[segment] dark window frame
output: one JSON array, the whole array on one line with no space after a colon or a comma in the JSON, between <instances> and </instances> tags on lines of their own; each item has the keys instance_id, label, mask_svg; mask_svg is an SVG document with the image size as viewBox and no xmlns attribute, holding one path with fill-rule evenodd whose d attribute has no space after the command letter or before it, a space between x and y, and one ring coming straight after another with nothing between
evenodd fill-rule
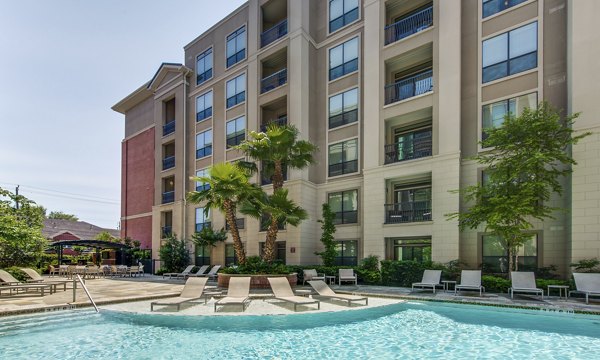
<instances>
[{"instance_id":1,"label":"dark window frame","mask_svg":"<svg viewBox=\"0 0 600 360\"><path fill-rule=\"evenodd\" d=\"M212 149L213 145L212 138L213 138L212 129L208 129L202 132L201 132L196 135L196 159L200 159L212 155ZM201 135L199 134L204 134L203 136L204 140L204 146L200 148L198 146L198 135ZM207 133L210 132L211 134L211 140L210 144L206 144L206 136L205 134Z\"/></svg>"},{"instance_id":2,"label":"dark window frame","mask_svg":"<svg viewBox=\"0 0 600 360\"><path fill-rule=\"evenodd\" d=\"M196 97L196 122L200 122L212 117L213 111L212 113L213 107L214 95L213 90L210 90ZM199 111L198 110L198 101L200 98L204 98L203 102L205 106L203 110ZM208 107L206 107L206 99L205 97L210 94L211 96L211 105Z\"/></svg>"},{"instance_id":3,"label":"dark window frame","mask_svg":"<svg viewBox=\"0 0 600 360\"><path fill-rule=\"evenodd\" d=\"M360 40L358 36L356 36L338 45L333 47L328 50L329 60L329 81L332 81L359 70L358 69L358 64L360 52ZM331 65L331 51L339 47L342 47L342 61L343 61L346 49L346 44L355 40L357 41L357 52L356 57L346 62L344 62L332 68ZM341 69L341 72L338 71Z\"/></svg>"},{"instance_id":4,"label":"dark window frame","mask_svg":"<svg viewBox=\"0 0 600 360\"><path fill-rule=\"evenodd\" d=\"M336 245L336 257L333 263L337 266L358 266L358 240L338 240L335 245L339 244L341 249L341 256ZM355 243L354 246L355 251L355 255L349 256L345 256L344 254L346 250L346 244L351 242Z\"/></svg>"},{"instance_id":5,"label":"dark window frame","mask_svg":"<svg viewBox=\"0 0 600 360\"><path fill-rule=\"evenodd\" d=\"M349 174L355 173L359 173L358 165L358 161L360 156L358 146L359 146L358 139L354 138L356 139L351 139L337 143L329 145L328 150L328 161L330 156L331 147L335 146L342 145L342 152L341 150L342 157L342 161L338 163L328 163L328 176L331 177ZM353 141L357 142L356 143L357 151L357 158L353 160L345 160L346 153L343 149L347 146L346 144ZM332 171L332 167L336 167L337 166L341 167L341 171Z\"/></svg>"},{"instance_id":6,"label":"dark window frame","mask_svg":"<svg viewBox=\"0 0 600 360\"><path fill-rule=\"evenodd\" d=\"M491 16L505 11L511 8L529 0L482 0L482 19L484 19ZM498 8L491 9L490 11L486 11L486 5L491 5L491 4L498 5ZM487 6L488 9L491 6Z\"/></svg>"},{"instance_id":7,"label":"dark window frame","mask_svg":"<svg viewBox=\"0 0 600 360\"><path fill-rule=\"evenodd\" d=\"M328 22L329 34L333 33L354 22L358 20L359 16L360 0L357 1L357 6L346 11L346 0L342 0L342 8L343 14L334 19L331 19L331 5L336 0L330 0L328 6L328 18L329 16Z\"/></svg>"},{"instance_id":8,"label":"dark window frame","mask_svg":"<svg viewBox=\"0 0 600 360\"><path fill-rule=\"evenodd\" d=\"M239 145L245 138L246 136L246 120L245 116L241 116L234 119L227 121L225 125L226 139L226 147L229 148ZM239 134L238 135L239 130L237 127L237 120L242 119L243 117L244 122L243 133ZM235 131L235 132L231 134L227 133L228 124L232 122L234 122L236 126Z\"/></svg>"},{"instance_id":9,"label":"dark window frame","mask_svg":"<svg viewBox=\"0 0 600 360\"><path fill-rule=\"evenodd\" d=\"M226 45L225 49L226 55L226 68L229 68L233 66L246 58L247 39L246 32L246 27L242 26L226 37ZM236 42L236 52L233 54L228 56L227 54L228 44L231 40L232 41ZM241 49L237 49L237 37L243 34L245 35L244 47Z\"/></svg>"},{"instance_id":10,"label":"dark window frame","mask_svg":"<svg viewBox=\"0 0 600 360\"><path fill-rule=\"evenodd\" d=\"M359 99L360 95L357 87L349 89L337 94L330 96L328 100L329 102L329 109L328 123L329 129L333 129L342 126L358 122L358 112L360 100ZM345 106L345 94L352 91L356 91L357 97L356 108L352 110L346 111L343 110ZM342 113L335 115L331 115L331 99L339 96L341 96L342 102Z\"/></svg>"},{"instance_id":11,"label":"dark window frame","mask_svg":"<svg viewBox=\"0 0 600 360\"><path fill-rule=\"evenodd\" d=\"M244 86L244 90L238 92L237 85L237 79L244 76L244 83L246 83L246 75L247 74L243 73L227 81L225 87L226 87L225 91L226 95L226 108L229 109L237 105L242 103L246 100L245 96L246 90L246 86ZM232 96L227 96L227 84L233 81L235 84L235 92Z\"/></svg>"},{"instance_id":12,"label":"dark window frame","mask_svg":"<svg viewBox=\"0 0 600 360\"><path fill-rule=\"evenodd\" d=\"M342 211L335 212L335 217L334 222L336 225L347 224L357 224L358 222L359 196L358 189L351 189L353 190L348 190L333 192L328 194L328 205L333 195L341 194L342 199L341 203L342 207ZM357 202L355 210L344 210L344 194L352 192L356 192L356 196ZM347 214L349 215L349 220L345 219Z\"/></svg>"},{"instance_id":13,"label":"dark window frame","mask_svg":"<svg viewBox=\"0 0 600 360\"><path fill-rule=\"evenodd\" d=\"M197 86L211 79L213 75L213 68L214 62L213 49L212 47L199 54L196 58L196 84ZM211 56L211 66L209 69L205 69L203 73L198 73L198 62L201 60L206 58L207 56Z\"/></svg>"}]
</instances>

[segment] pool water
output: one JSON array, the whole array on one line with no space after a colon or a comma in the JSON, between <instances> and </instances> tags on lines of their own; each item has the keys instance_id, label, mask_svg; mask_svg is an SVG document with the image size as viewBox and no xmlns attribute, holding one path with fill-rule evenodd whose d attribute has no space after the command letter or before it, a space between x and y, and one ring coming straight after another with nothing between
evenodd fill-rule
<instances>
[{"instance_id":1,"label":"pool water","mask_svg":"<svg viewBox=\"0 0 600 360\"><path fill-rule=\"evenodd\" d=\"M215 317L133 314L101 310L100 315L89 311L69 311L31 316L0 318L0 358L5 359L197 359L252 359L256 358L275 359L393 359L448 358L524 359L529 358L560 359L596 358L600 352L600 316L557 315L539 312L460 305L410 302L360 310L322 313L269 316L221 316Z\"/></svg>"}]
</instances>

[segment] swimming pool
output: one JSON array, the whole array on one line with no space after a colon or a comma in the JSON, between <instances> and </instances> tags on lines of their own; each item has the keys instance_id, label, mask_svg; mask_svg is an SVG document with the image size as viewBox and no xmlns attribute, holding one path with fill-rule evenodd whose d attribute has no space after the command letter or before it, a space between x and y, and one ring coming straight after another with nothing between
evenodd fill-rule
<instances>
[{"instance_id":1,"label":"swimming pool","mask_svg":"<svg viewBox=\"0 0 600 360\"><path fill-rule=\"evenodd\" d=\"M388 359L393 358L413 359L422 358L475 358L522 359L528 357L551 359L582 358L595 358L600 351L600 317L568 315L556 315L538 312L464 305L409 302L369 309L329 313L268 316L224 316L212 317L134 314L110 311L103 311L99 314L85 310L6 318L0 318L0 355L6 359L72 359L76 358L165 359L205 358L236 359L266 358L271 359L335 359L358 358Z\"/></svg>"}]
</instances>

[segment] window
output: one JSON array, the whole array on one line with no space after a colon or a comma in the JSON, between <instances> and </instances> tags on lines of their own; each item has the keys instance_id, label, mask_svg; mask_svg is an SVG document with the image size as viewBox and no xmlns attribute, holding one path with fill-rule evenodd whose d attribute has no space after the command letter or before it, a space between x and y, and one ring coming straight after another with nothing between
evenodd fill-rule
<instances>
[{"instance_id":1,"label":"window","mask_svg":"<svg viewBox=\"0 0 600 360\"><path fill-rule=\"evenodd\" d=\"M483 0L483 9L482 17L485 18L512 7L524 2L528 0Z\"/></svg>"},{"instance_id":2,"label":"window","mask_svg":"<svg viewBox=\"0 0 600 360\"><path fill-rule=\"evenodd\" d=\"M358 37L356 37L340 45L329 50L329 79L330 81L355 71L358 69Z\"/></svg>"},{"instance_id":3,"label":"window","mask_svg":"<svg viewBox=\"0 0 600 360\"><path fill-rule=\"evenodd\" d=\"M340 94L335 95L329 98L329 128L332 129L343 125L352 123L358 121L358 89L356 88Z\"/></svg>"},{"instance_id":4,"label":"window","mask_svg":"<svg viewBox=\"0 0 600 360\"><path fill-rule=\"evenodd\" d=\"M267 214L263 214L260 221L260 227L259 231L263 232L268 230L269 227L271 223L271 216ZM278 225L278 230L285 230L285 225L283 222L279 222Z\"/></svg>"},{"instance_id":5,"label":"window","mask_svg":"<svg viewBox=\"0 0 600 360\"><path fill-rule=\"evenodd\" d=\"M482 235L482 265L485 272L498 273L508 273L508 254L504 247L502 238L497 236L489 235ZM518 267L519 271L533 271L537 269L537 255L538 241L537 234L531 234L531 236L518 251Z\"/></svg>"},{"instance_id":6,"label":"window","mask_svg":"<svg viewBox=\"0 0 600 360\"><path fill-rule=\"evenodd\" d=\"M356 240L352 240L350 241L340 241L336 242L336 251L335 266L357 266L357 249L358 245Z\"/></svg>"},{"instance_id":7,"label":"window","mask_svg":"<svg viewBox=\"0 0 600 360\"><path fill-rule=\"evenodd\" d=\"M226 266L237 265L238 261L233 244L226 244L225 247L225 256L226 254L225 260L225 264Z\"/></svg>"},{"instance_id":8,"label":"window","mask_svg":"<svg viewBox=\"0 0 600 360\"><path fill-rule=\"evenodd\" d=\"M210 258L212 247L213 246L200 246L196 245L195 250L195 265L197 266L210 265Z\"/></svg>"},{"instance_id":9,"label":"window","mask_svg":"<svg viewBox=\"0 0 600 360\"><path fill-rule=\"evenodd\" d=\"M354 139L332 145L329 146L329 177L358 172L358 139Z\"/></svg>"},{"instance_id":10,"label":"window","mask_svg":"<svg viewBox=\"0 0 600 360\"><path fill-rule=\"evenodd\" d=\"M286 242L284 241L279 241L275 242L275 260L277 260L284 264L286 263ZM265 242L260 242L259 245L259 253L262 257L264 253L264 250Z\"/></svg>"},{"instance_id":11,"label":"window","mask_svg":"<svg viewBox=\"0 0 600 360\"><path fill-rule=\"evenodd\" d=\"M431 183L423 184L410 184L394 185L394 203L386 205L386 223L403 223L425 221L431 221L432 208L431 203Z\"/></svg>"},{"instance_id":12,"label":"window","mask_svg":"<svg viewBox=\"0 0 600 360\"><path fill-rule=\"evenodd\" d=\"M236 218L236 223L238 230L241 230L245 228L245 218ZM230 227L228 222L226 220L225 225L225 230L228 231L230 230Z\"/></svg>"},{"instance_id":13,"label":"window","mask_svg":"<svg viewBox=\"0 0 600 360\"><path fill-rule=\"evenodd\" d=\"M431 261L431 238L414 238L410 239L388 239L388 258L399 261L415 261L421 263Z\"/></svg>"},{"instance_id":14,"label":"window","mask_svg":"<svg viewBox=\"0 0 600 360\"><path fill-rule=\"evenodd\" d=\"M335 224L344 224L357 223L358 221L357 217L358 213L358 190L351 190L349 191L343 191L329 194L328 198L328 202L332 211L335 213Z\"/></svg>"},{"instance_id":15,"label":"window","mask_svg":"<svg viewBox=\"0 0 600 360\"><path fill-rule=\"evenodd\" d=\"M228 109L236 105L245 101L245 95L246 79L245 74L243 74L233 79L228 81L226 85L227 107Z\"/></svg>"},{"instance_id":16,"label":"window","mask_svg":"<svg viewBox=\"0 0 600 360\"><path fill-rule=\"evenodd\" d=\"M210 217L210 211L209 209L201 208L196 208L195 219L195 225L196 223L195 230L196 232L200 232L205 227L209 227L211 226Z\"/></svg>"},{"instance_id":17,"label":"window","mask_svg":"<svg viewBox=\"0 0 600 360\"><path fill-rule=\"evenodd\" d=\"M246 34L245 27L242 27L227 37L226 52L226 67L228 68L237 63L245 58L246 40Z\"/></svg>"},{"instance_id":18,"label":"window","mask_svg":"<svg viewBox=\"0 0 600 360\"><path fill-rule=\"evenodd\" d=\"M208 156L212 155L212 130L207 130L196 135L196 159L199 159Z\"/></svg>"},{"instance_id":19,"label":"window","mask_svg":"<svg viewBox=\"0 0 600 360\"><path fill-rule=\"evenodd\" d=\"M483 106L482 111L482 140L487 139L486 129L496 128L502 125L506 115L511 114L518 117L522 113L525 108L533 108L537 107L537 93L531 93L525 95L496 102Z\"/></svg>"},{"instance_id":20,"label":"window","mask_svg":"<svg viewBox=\"0 0 600 360\"><path fill-rule=\"evenodd\" d=\"M196 184L196 191L202 191L210 189L210 184L208 183L201 182L197 181ZM196 171L196 177L208 177L209 175L208 173L208 169L202 169Z\"/></svg>"},{"instance_id":21,"label":"window","mask_svg":"<svg viewBox=\"0 0 600 360\"><path fill-rule=\"evenodd\" d=\"M226 122L226 141L227 147L230 147L238 145L244 140L245 136L245 117L243 116L236 119Z\"/></svg>"},{"instance_id":22,"label":"window","mask_svg":"<svg viewBox=\"0 0 600 360\"><path fill-rule=\"evenodd\" d=\"M329 33L333 32L349 24L358 19L359 10L358 9L358 0L329 0Z\"/></svg>"},{"instance_id":23,"label":"window","mask_svg":"<svg viewBox=\"0 0 600 360\"><path fill-rule=\"evenodd\" d=\"M532 23L483 41L482 54L482 64L483 68L482 75L483 83L498 79L521 72L537 67L537 22Z\"/></svg>"},{"instance_id":24,"label":"window","mask_svg":"<svg viewBox=\"0 0 600 360\"><path fill-rule=\"evenodd\" d=\"M198 122L206 119L212 116L213 97L213 93L214 92L210 91L196 98L196 121Z\"/></svg>"},{"instance_id":25,"label":"window","mask_svg":"<svg viewBox=\"0 0 600 360\"><path fill-rule=\"evenodd\" d=\"M197 85L199 85L206 81L212 77L213 61L212 48L199 55L198 54L196 65L197 81Z\"/></svg>"}]
</instances>

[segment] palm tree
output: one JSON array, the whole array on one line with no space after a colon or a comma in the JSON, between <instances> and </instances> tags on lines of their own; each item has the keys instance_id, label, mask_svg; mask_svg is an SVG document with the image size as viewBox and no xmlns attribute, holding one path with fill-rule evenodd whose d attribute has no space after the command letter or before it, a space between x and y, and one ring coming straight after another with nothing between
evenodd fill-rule
<instances>
[{"instance_id":1,"label":"palm tree","mask_svg":"<svg viewBox=\"0 0 600 360\"><path fill-rule=\"evenodd\" d=\"M248 179L249 175L246 171L234 164L230 163L218 163L209 169L209 176L194 178L192 180L209 184L203 191L193 191L187 194L188 200L193 203L206 202L205 208L205 212L208 213L208 209L212 208L217 209L224 213L228 225L233 239L235 252L238 260L241 265L245 264L246 260L245 251L243 247L236 222L236 213L237 205L246 200L259 196L262 191L258 186L249 183Z\"/></svg>"},{"instance_id":2,"label":"palm tree","mask_svg":"<svg viewBox=\"0 0 600 360\"><path fill-rule=\"evenodd\" d=\"M288 189L278 189L272 195L268 195L263 192L262 196L253 198L243 202L240 208L240 212L260 220L263 215L268 215L271 220L267 233L263 257L264 260L270 262L274 260L275 256L275 242L277 237L278 225L288 225L297 226L304 220L308 218L307 212L303 209L295 204L292 200L288 199Z\"/></svg>"},{"instance_id":3,"label":"palm tree","mask_svg":"<svg viewBox=\"0 0 600 360\"><path fill-rule=\"evenodd\" d=\"M284 176L284 168L288 167L290 168L301 169L306 167L314 162L313 153L318 150L317 146L305 140L298 140L299 130L291 125L280 126L275 124L270 124L267 128L266 132L259 132L251 131L249 135L249 139L244 141L239 145L236 148L242 151L249 157L255 161L262 163L263 176L271 178L273 186L274 193L283 188ZM267 232L273 236L273 240L266 242L264 259L268 261L267 254L274 254L275 241L278 231L278 221L272 218ZM258 170L256 163L245 163L241 165L248 168L254 173Z\"/></svg>"}]
</instances>

